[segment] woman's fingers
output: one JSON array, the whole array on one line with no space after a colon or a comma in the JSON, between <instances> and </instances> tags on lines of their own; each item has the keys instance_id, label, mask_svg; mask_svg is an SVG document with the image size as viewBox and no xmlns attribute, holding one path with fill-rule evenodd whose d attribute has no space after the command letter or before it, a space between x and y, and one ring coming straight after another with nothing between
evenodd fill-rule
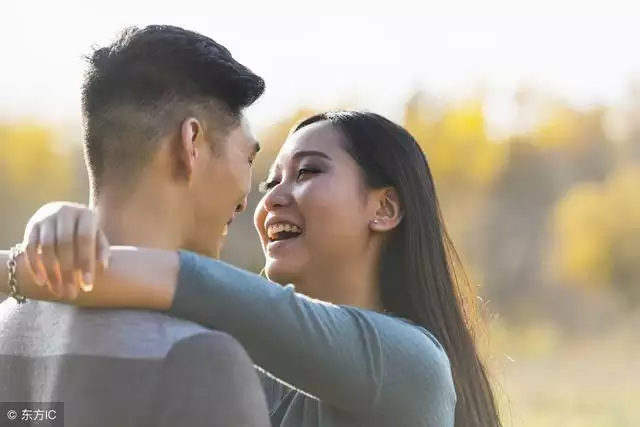
<instances>
[{"instance_id":1,"label":"woman's fingers","mask_svg":"<svg viewBox=\"0 0 640 427\"><path fill-rule=\"evenodd\" d=\"M63 294L66 298L74 299L77 295L79 284L77 281L76 269L75 250L76 241L75 237L77 226L78 216L77 212L66 210L61 210L56 222L56 231L55 246L58 268L61 278L61 283Z\"/></svg>"},{"instance_id":2,"label":"woman's fingers","mask_svg":"<svg viewBox=\"0 0 640 427\"><path fill-rule=\"evenodd\" d=\"M85 291L90 291L93 287L95 273L96 257L99 241L98 237L99 231L96 217L92 211L86 210L79 215L76 232L74 245L75 255L75 268L80 282L80 288Z\"/></svg>"},{"instance_id":3,"label":"woman's fingers","mask_svg":"<svg viewBox=\"0 0 640 427\"><path fill-rule=\"evenodd\" d=\"M63 202L58 202L45 205L30 220L25 232L26 252L29 266L37 283L41 285L48 284L57 297L68 299L75 299L81 290L90 291L93 287L97 261L105 269L110 255L110 245L104 234L99 230L97 216L87 206Z\"/></svg>"},{"instance_id":4,"label":"woman's fingers","mask_svg":"<svg viewBox=\"0 0 640 427\"><path fill-rule=\"evenodd\" d=\"M47 282L46 275L42 264L39 250L40 246L40 227L37 223L30 231L25 241L26 241L25 253L30 271L33 276L36 283L40 286L44 286Z\"/></svg>"},{"instance_id":5,"label":"woman's fingers","mask_svg":"<svg viewBox=\"0 0 640 427\"><path fill-rule=\"evenodd\" d=\"M101 266L104 270L108 267L111 254L110 248L110 244L106 236L102 230L98 230L97 255L97 259L101 264Z\"/></svg>"},{"instance_id":6,"label":"woman's fingers","mask_svg":"<svg viewBox=\"0 0 640 427\"><path fill-rule=\"evenodd\" d=\"M40 244L41 254L40 259L44 270L47 283L49 284L53 293L57 296L62 296L62 284L61 277L58 265L58 259L56 251L57 227L57 220L54 216L40 224Z\"/></svg>"}]
</instances>

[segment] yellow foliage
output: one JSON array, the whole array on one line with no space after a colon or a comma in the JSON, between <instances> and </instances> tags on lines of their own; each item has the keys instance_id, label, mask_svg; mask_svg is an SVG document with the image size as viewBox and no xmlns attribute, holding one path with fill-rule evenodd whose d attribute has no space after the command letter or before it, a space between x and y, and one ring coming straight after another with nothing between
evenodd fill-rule
<instances>
[{"instance_id":1,"label":"yellow foliage","mask_svg":"<svg viewBox=\"0 0 640 427\"><path fill-rule=\"evenodd\" d=\"M544 120L540 123L533 133L532 138L536 145L544 149L561 150L570 151L574 154L585 148L585 144L594 138L605 138L605 133L606 111L598 107L583 111L576 110L564 105L556 105L548 109Z\"/></svg>"},{"instance_id":2,"label":"yellow foliage","mask_svg":"<svg viewBox=\"0 0 640 427\"><path fill-rule=\"evenodd\" d=\"M53 186L60 188L67 188L71 182L71 159L56 150L56 142L53 133L46 129L35 125L25 124L17 126L0 126L0 167L4 172L12 185L17 188L22 188L33 194L48 190Z\"/></svg>"},{"instance_id":3,"label":"yellow foliage","mask_svg":"<svg viewBox=\"0 0 640 427\"><path fill-rule=\"evenodd\" d=\"M579 128L576 122L575 112L563 106L558 106L550 110L546 119L540 124L534 133L534 139L539 146L545 148L551 148L564 147L575 143L579 140L578 136Z\"/></svg>"},{"instance_id":4,"label":"yellow foliage","mask_svg":"<svg viewBox=\"0 0 640 427\"><path fill-rule=\"evenodd\" d=\"M490 140L487 134L486 125L482 102L478 100L471 100L446 109L439 117L427 117L420 113L420 105L414 98L405 107L405 126L416 138L427 155L430 167L438 184L449 189L454 187L467 192L485 189L490 185L501 170L505 159L505 147Z\"/></svg>"},{"instance_id":5,"label":"yellow foliage","mask_svg":"<svg viewBox=\"0 0 640 427\"><path fill-rule=\"evenodd\" d=\"M603 194L599 185L591 184L576 188L559 204L556 214L556 225L561 249L558 260L563 273L570 279L585 282L593 282L606 283L608 274L603 271L603 266L595 267L598 262L602 263L606 257L608 250L606 246L607 236L611 235L610 217L602 205Z\"/></svg>"},{"instance_id":6,"label":"yellow foliage","mask_svg":"<svg viewBox=\"0 0 640 427\"><path fill-rule=\"evenodd\" d=\"M571 190L567 196L558 203L555 213L555 222L558 244L553 262L559 274L570 281L593 287L602 287L609 284L618 285L627 296L637 293L640 286L640 196L640 168L636 167L617 171L603 184L593 184L578 186Z\"/></svg>"},{"instance_id":7,"label":"yellow foliage","mask_svg":"<svg viewBox=\"0 0 640 427\"><path fill-rule=\"evenodd\" d=\"M478 100L473 100L460 104L458 107L447 110L441 119L442 134L454 137L464 143L469 143L473 141L487 141L486 126L482 103Z\"/></svg>"}]
</instances>

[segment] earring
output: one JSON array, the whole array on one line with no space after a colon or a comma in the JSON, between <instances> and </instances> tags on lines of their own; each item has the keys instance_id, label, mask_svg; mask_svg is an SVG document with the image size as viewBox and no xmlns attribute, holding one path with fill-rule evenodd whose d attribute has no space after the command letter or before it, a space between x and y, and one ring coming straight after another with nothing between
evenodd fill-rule
<instances>
[{"instance_id":1,"label":"earring","mask_svg":"<svg viewBox=\"0 0 640 427\"><path fill-rule=\"evenodd\" d=\"M375 219L370 222L373 224L378 224L378 220L376 219Z\"/></svg>"}]
</instances>

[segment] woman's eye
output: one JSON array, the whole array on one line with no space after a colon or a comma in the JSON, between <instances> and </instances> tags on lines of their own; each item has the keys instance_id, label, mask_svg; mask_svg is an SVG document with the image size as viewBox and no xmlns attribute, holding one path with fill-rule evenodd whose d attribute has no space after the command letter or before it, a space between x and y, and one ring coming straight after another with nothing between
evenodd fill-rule
<instances>
[{"instance_id":1,"label":"woman's eye","mask_svg":"<svg viewBox=\"0 0 640 427\"><path fill-rule=\"evenodd\" d=\"M298 171L298 176L297 174L298 179L304 175L319 173L321 171L320 170L316 168L306 167L301 167Z\"/></svg>"},{"instance_id":2,"label":"woman's eye","mask_svg":"<svg viewBox=\"0 0 640 427\"><path fill-rule=\"evenodd\" d=\"M272 180L267 180L260 183L258 187L260 193L266 193L276 186L281 182L275 179L270 179ZM305 175L315 174L321 172L319 169L311 167L302 167L298 170L296 180L300 179Z\"/></svg>"}]
</instances>

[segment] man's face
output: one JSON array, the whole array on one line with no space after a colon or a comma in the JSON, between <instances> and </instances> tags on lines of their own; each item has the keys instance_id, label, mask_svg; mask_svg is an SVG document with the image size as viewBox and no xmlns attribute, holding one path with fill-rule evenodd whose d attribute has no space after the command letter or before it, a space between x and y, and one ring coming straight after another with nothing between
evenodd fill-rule
<instances>
[{"instance_id":1,"label":"man's face","mask_svg":"<svg viewBox=\"0 0 640 427\"><path fill-rule=\"evenodd\" d=\"M227 134L226 138L217 142L213 149L206 147L199 155L193 176L191 192L194 198L194 228L190 237L190 249L209 256L218 257L227 231L227 227L236 214L244 210L246 206L246 199L251 187L251 166L260 147L247 121L243 119L240 125Z\"/></svg>"}]
</instances>

